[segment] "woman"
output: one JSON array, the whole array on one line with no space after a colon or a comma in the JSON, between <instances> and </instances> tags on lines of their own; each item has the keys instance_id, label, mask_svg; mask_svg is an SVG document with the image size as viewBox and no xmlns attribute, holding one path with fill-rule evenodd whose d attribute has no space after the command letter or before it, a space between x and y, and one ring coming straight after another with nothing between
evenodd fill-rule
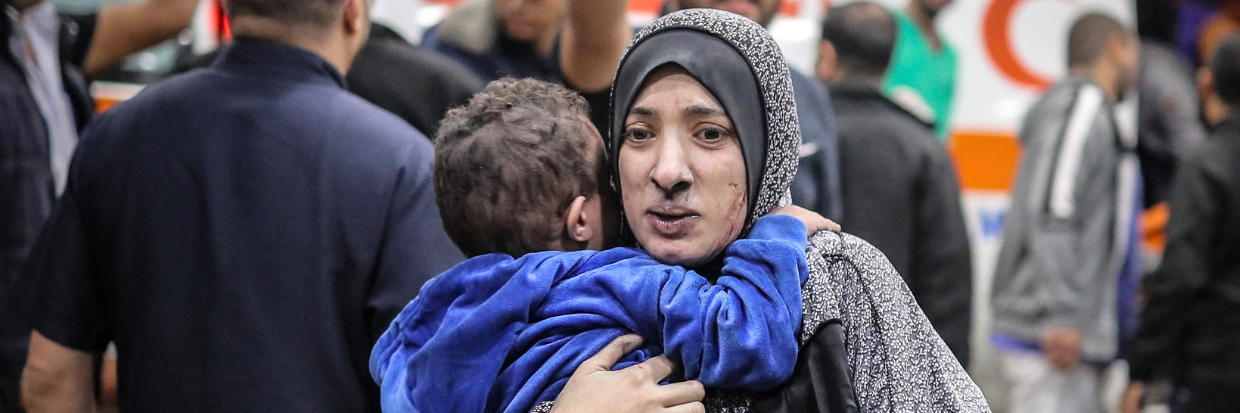
<instances>
[{"instance_id":1,"label":"woman","mask_svg":"<svg viewBox=\"0 0 1240 413\"><path fill-rule=\"evenodd\" d=\"M640 32L633 40L620 64L613 90L609 153L616 162L612 182L622 195L625 228L623 235L663 263L684 265L708 274L722 249L746 233L757 218L790 201L789 187L797 167L800 137L789 71L779 48L764 28L735 14L715 10L691 9L664 16ZM710 411L803 411L827 408L849 410L850 389L860 411L989 411L984 398L927 320L899 275L876 248L851 235L822 231L810 239L808 282L803 286L804 310L797 374L782 388L760 394L711 392L704 403Z\"/></svg>"}]
</instances>

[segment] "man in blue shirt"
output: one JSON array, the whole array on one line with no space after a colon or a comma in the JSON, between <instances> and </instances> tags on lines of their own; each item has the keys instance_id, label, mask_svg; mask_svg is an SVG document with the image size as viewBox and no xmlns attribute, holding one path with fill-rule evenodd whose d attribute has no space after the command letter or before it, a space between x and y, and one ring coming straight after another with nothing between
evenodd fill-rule
<instances>
[{"instance_id":1,"label":"man in blue shirt","mask_svg":"<svg viewBox=\"0 0 1240 413\"><path fill-rule=\"evenodd\" d=\"M375 339L426 280L463 258L443 231L434 200L430 172L433 151L428 141L402 120L346 92L341 73L347 70L368 34L368 0L229 0L237 42L211 67L160 83L99 117L85 130L70 170L67 188L21 280L38 286L28 309L33 329L29 362L23 378L23 399L29 411L87 411L94 402L93 360L111 340L118 349L119 406L122 411L295 411L300 412L377 411L379 394L368 376L368 355Z\"/></svg>"}]
</instances>

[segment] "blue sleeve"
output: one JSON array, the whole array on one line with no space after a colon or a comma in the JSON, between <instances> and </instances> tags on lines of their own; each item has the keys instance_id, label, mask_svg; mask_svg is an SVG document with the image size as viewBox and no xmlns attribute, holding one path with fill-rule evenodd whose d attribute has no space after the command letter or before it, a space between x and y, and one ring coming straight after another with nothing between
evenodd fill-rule
<instances>
[{"instance_id":1,"label":"blue sleeve","mask_svg":"<svg viewBox=\"0 0 1240 413\"><path fill-rule=\"evenodd\" d=\"M663 319L662 332L665 353L683 364L686 379L697 379L708 387L766 390L786 381L792 374L798 350L798 336L801 326L802 304L801 287L808 277L806 257L807 229L798 219L786 215L769 215L758 220L748 238L736 241L726 249L721 275L713 284L698 273L673 267L659 294L660 313Z\"/></svg>"}]
</instances>

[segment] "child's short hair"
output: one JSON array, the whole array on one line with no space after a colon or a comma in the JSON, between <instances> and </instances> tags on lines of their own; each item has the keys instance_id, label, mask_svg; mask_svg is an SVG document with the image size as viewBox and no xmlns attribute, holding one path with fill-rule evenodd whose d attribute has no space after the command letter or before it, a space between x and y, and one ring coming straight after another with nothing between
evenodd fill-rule
<instances>
[{"instance_id":1,"label":"child's short hair","mask_svg":"<svg viewBox=\"0 0 1240 413\"><path fill-rule=\"evenodd\" d=\"M439 126L435 148L434 184L439 209L446 231L462 252L471 257L488 253L503 253L518 257L531 252L544 251L561 237L562 225L556 225L576 197L598 195L600 183L606 184L606 156L603 143L590 132L587 103L580 95L561 86L530 79L505 78L491 82L464 106L452 109Z\"/></svg>"}]
</instances>

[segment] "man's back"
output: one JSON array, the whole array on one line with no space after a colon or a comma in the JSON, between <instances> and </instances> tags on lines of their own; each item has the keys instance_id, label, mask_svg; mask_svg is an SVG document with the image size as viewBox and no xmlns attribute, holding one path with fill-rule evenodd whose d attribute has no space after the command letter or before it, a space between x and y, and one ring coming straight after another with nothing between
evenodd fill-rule
<instances>
[{"instance_id":1,"label":"man's back","mask_svg":"<svg viewBox=\"0 0 1240 413\"><path fill-rule=\"evenodd\" d=\"M969 341L972 276L970 250L962 211L959 205L959 191L954 168L946 152L935 139L933 130L884 96L876 89L856 83L838 83L831 86L839 128L840 171L844 214L841 224L848 232L868 241L884 253L908 285L932 323L960 361L967 366Z\"/></svg>"},{"instance_id":2,"label":"man's back","mask_svg":"<svg viewBox=\"0 0 1240 413\"><path fill-rule=\"evenodd\" d=\"M117 342L122 411L360 411L377 409L377 390L367 375L368 354L374 341L426 280L462 259L441 229L430 180L431 148L428 141L396 118L343 91L340 75L324 60L302 49L243 38L212 68L168 81L113 109L89 128L76 158L68 194L34 258L34 272L45 286L34 328L52 340L72 348L98 352L109 341Z\"/></svg>"}]
</instances>

